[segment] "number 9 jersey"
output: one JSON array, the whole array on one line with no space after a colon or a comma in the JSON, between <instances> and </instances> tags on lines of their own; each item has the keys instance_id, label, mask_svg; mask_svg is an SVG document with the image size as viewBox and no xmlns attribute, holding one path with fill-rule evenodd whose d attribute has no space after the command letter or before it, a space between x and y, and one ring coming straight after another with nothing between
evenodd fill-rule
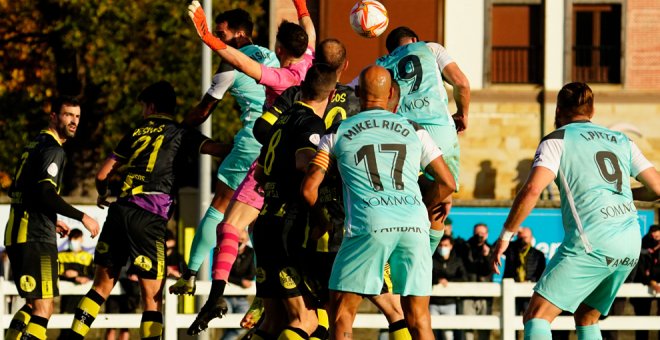
<instances>
[{"instance_id":1,"label":"number 9 jersey","mask_svg":"<svg viewBox=\"0 0 660 340\"><path fill-rule=\"evenodd\" d=\"M455 126L453 119L448 108L448 99L438 64L435 56L425 42L417 42L404 45L397 48L389 54L379 58L376 64L387 68L400 86L401 92L399 106L397 113L420 124L429 124L445 126Z\"/></svg>"},{"instance_id":2,"label":"number 9 jersey","mask_svg":"<svg viewBox=\"0 0 660 340\"><path fill-rule=\"evenodd\" d=\"M562 212L565 235L563 244L569 252L590 252L595 249L621 248L621 244L611 241L629 231L639 232L637 213L633 201L629 177L636 177L639 173L653 165L641 153L637 146L622 133L610 130L587 121L580 121L568 124L547 135L541 142L536 153L533 166L542 166L552 171L556 177L555 181L560 191Z\"/></svg>"}]
</instances>

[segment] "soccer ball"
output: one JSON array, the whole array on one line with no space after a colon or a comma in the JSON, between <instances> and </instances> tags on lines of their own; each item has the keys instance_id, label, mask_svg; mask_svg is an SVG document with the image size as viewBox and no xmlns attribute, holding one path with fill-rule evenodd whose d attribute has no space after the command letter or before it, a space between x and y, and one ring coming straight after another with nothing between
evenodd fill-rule
<instances>
[{"instance_id":1,"label":"soccer ball","mask_svg":"<svg viewBox=\"0 0 660 340\"><path fill-rule=\"evenodd\" d=\"M389 22L387 11L383 5L379 2L374 0L361 0L356 3L351 10L350 15L350 22L351 26L355 32L364 37L371 38L377 37L385 31Z\"/></svg>"}]
</instances>

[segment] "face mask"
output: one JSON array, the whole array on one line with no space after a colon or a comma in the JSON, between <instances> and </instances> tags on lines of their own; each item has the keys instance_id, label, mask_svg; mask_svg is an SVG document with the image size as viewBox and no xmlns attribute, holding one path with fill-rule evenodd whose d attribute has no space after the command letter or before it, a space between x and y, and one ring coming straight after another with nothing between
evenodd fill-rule
<instances>
[{"instance_id":1,"label":"face mask","mask_svg":"<svg viewBox=\"0 0 660 340\"><path fill-rule=\"evenodd\" d=\"M451 251L451 248L449 247L441 247L440 250L440 255L444 257L450 256L449 255Z\"/></svg>"},{"instance_id":2,"label":"face mask","mask_svg":"<svg viewBox=\"0 0 660 340\"><path fill-rule=\"evenodd\" d=\"M70 242L70 246L72 251L77 252L82 250L82 241L76 240L71 240Z\"/></svg>"}]
</instances>

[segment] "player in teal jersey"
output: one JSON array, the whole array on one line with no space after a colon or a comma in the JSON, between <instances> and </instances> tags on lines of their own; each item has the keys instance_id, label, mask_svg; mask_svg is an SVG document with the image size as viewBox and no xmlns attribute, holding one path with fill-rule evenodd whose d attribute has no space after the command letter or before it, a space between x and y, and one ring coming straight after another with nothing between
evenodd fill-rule
<instances>
[{"instance_id":1,"label":"player in teal jersey","mask_svg":"<svg viewBox=\"0 0 660 340\"><path fill-rule=\"evenodd\" d=\"M344 184L345 232L343 241L333 267L330 282L331 295L330 308L331 337L351 335L353 321L362 297L366 295L378 295L381 291L385 263L390 262L394 293L401 294L405 318L413 338L433 339L428 308L431 285L430 275L431 253L428 245L430 225L417 181L420 164L433 175L438 188L437 200L442 201L454 191L455 183L441 152L424 129L401 116L386 110L388 98L392 95L391 78L386 69L379 66L370 66L361 73L358 88L362 112L342 122L335 133L325 135L319 145L319 150L307 173L301 190L308 204L315 205L318 197L318 188L329 166L331 157L335 160Z\"/></svg>"},{"instance_id":2,"label":"player in teal jersey","mask_svg":"<svg viewBox=\"0 0 660 340\"><path fill-rule=\"evenodd\" d=\"M255 121L262 113L265 97L265 88L253 79L226 62L222 62L213 78L211 86L200 102L185 118L185 124L192 126L198 126L206 120L227 91L235 98L241 110L241 121L243 126L235 135L232 151L223 161L218 169L217 175L218 179L213 199L204 216L199 223L191 247L188 268L184 276L188 278L195 275L205 258L209 256L211 250L216 244L216 227L222 220L232 195L245 176L251 164L258 156L261 145L254 137L252 129ZM219 14L215 19L216 34L226 43L234 47L256 62L271 67L279 67L279 61L273 52L263 47L252 44L251 36L253 28L253 23L248 13L241 9L234 9ZM169 289L172 294L194 294L194 286L185 279L181 279Z\"/></svg>"},{"instance_id":3,"label":"player in teal jersey","mask_svg":"<svg viewBox=\"0 0 660 340\"><path fill-rule=\"evenodd\" d=\"M550 324L564 309L574 313L578 339L602 339L597 322L601 315L607 315L618 290L637 262L641 240L640 229L633 200L642 198L655 200L660 193L660 176L654 167L642 154L636 145L623 134L591 123L594 112L594 95L586 83L571 83L564 86L558 94L555 121L557 129L542 140L537 150L532 171L522 190L516 197L491 260L494 271L498 273L502 255L507 248L510 240L536 203L542 191L554 180L560 191L562 217L565 234L564 240L535 287L533 296L523 318L525 325L525 339L551 339ZM629 177L634 177L651 190L651 194L644 189L631 190Z\"/></svg>"},{"instance_id":4,"label":"player in teal jersey","mask_svg":"<svg viewBox=\"0 0 660 340\"><path fill-rule=\"evenodd\" d=\"M398 27L388 34L386 44L389 54L378 59L376 63L388 69L401 87L401 95L398 113L410 119L423 126L443 152L443 157L448 164L458 184L460 150L456 133L464 131L467 127L470 92L468 80L441 44L420 41L416 33L407 27ZM444 86L443 79L449 82L453 87L453 95L458 111L452 115L449 110L447 94Z\"/></svg>"}]
</instances>

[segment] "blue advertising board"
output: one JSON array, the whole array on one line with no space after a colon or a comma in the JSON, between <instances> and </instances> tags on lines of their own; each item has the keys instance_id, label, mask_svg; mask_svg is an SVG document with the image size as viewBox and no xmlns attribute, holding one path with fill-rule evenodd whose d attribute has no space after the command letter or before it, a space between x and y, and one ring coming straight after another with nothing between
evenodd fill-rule
<instances>
[{"instance_id":1,"label":"blue advertising board","mask_svg":"<svg viewBox=\"0 0 660 340\"><path fill-rule=\"evenodd\" d=\"M473 225L480 223L485 223L488 227L489 231L488 238L488 243L493 244L497 241L504 223L508 215L509 211L509 207L484 208L486 207L453 207L449 216L452 221L453 233L454 237L460 237L466 240L472 236L473 232ZM535 208L525 220L522 225L531 228L534 240L533 243L534 247L543 252L548 260L554 255L563 238L564 234L561 217L561 211L557 208ZM642 235L646 234L649 228L654 222L655 214L653 210L638 209L638 216ZM501 279L496 277L495 280L498 281Z\"/></svg>"}]
</instances>

